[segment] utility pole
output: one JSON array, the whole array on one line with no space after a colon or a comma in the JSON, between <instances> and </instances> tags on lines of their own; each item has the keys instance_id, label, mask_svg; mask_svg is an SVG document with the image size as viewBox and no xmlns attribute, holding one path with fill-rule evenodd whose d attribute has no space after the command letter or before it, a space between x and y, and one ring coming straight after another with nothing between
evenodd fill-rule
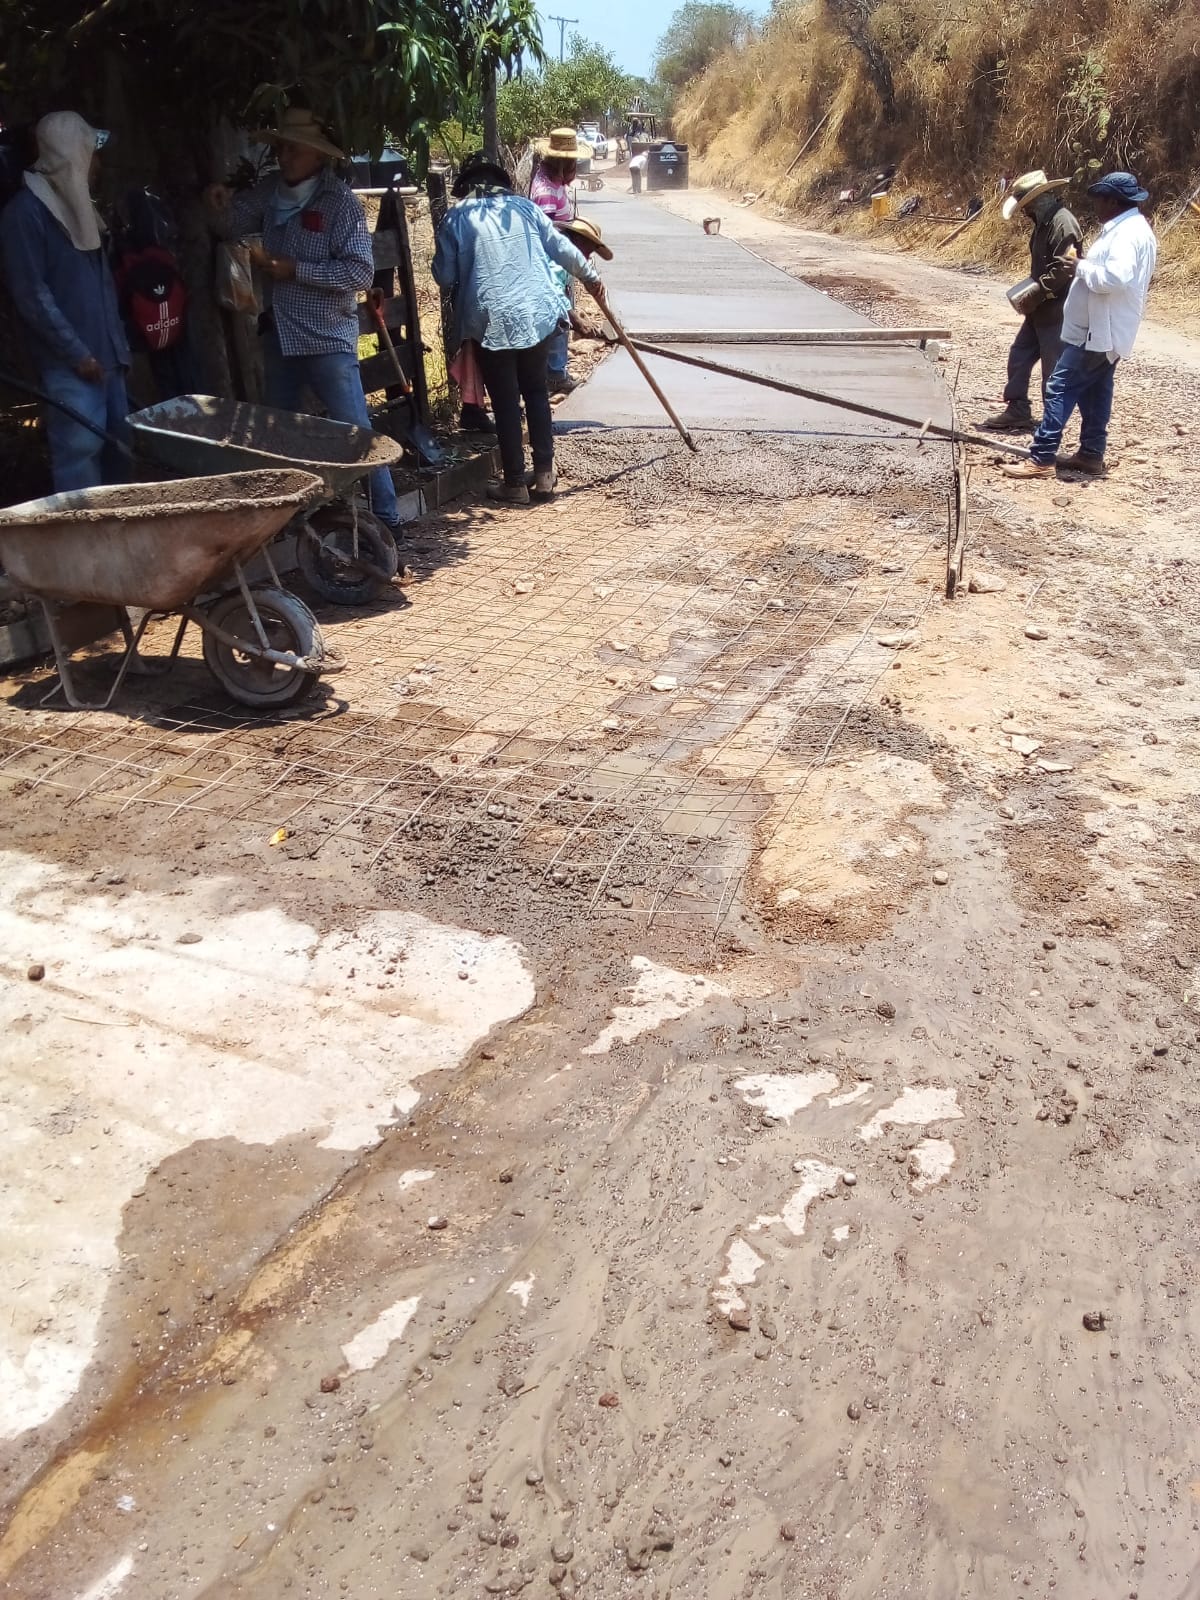
<instances>
[{"instance_id":1,"label":"utility pole","mask_svg":"<svg viewBox=\"0 0 1200 1600\"><path fill-rule=\"evenodd\" d=\"M558 23L560 28L560 65L565 61L565 26L578 24L579 19L549 15L547 20Z\"/></svg>"}]
</instances>

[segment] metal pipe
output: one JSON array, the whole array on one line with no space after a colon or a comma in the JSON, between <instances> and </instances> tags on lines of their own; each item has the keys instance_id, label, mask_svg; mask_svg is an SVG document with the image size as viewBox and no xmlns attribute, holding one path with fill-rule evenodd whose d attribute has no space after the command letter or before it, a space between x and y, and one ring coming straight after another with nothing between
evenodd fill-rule
<instances>
[{"instance_id":1,"label":"metal pipe","mask_svg":"<svg viewBox=\"0 0 1200 1600\"><path fill-rule=\"evenodd\" d=\"M899 414L734 367L645 342L635 341L640 349L650 354L708 371L742 380L827 405L934 434L940 437L1028 458L1028 448L1016 446L986 437Z\"/></svg>"},{"instance_id":2,"label":"metal pipe","mask_svg":"<svg viewBox=\"0 0 1200 1600\"><path fill-rule=\"evenodd\" d=\"M952 336L950 330L943 328L869 328L858 329L782 329L640 330L630 334L631 340L668 345L687 344L837 345L848 344L884 344L908 342L949 341Z\"/></svg>"}]
</instances>

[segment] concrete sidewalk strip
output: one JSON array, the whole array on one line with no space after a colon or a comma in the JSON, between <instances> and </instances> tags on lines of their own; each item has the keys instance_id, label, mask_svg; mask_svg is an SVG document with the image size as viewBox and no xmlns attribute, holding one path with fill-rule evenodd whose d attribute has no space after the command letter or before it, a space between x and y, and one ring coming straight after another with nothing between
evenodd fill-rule
<instances>
[{"instance_id":1,"label":"concrete sidewalk strip","mask_svg":"<svg viewBox=\"0 0 1200 1600\"><path fill-rule=\"evenodd\" d=\"M951 421L948 391L934 366L914 348L877 342L874 324L723 236L709 234L651 200L609 190L588 198L583 212L599 224L615 256L603 269L615 309L628 329L653 329L663 342L676 337L718 360L723 341L762 329L811 331L813 335L859 334L865 342L747 344L739 348L739 362L752 371L947 425ZM688 427L736 432L751 429L806 435L845 432L844 418L818 402L753 390L740 380L716 374L680 374L652 355L646 362ZM561 427L659 427L657 407L626 353L616 351L555 413ZM722 329L718 340L700 340L700 330Z\"/></svg>"}]
</instances>

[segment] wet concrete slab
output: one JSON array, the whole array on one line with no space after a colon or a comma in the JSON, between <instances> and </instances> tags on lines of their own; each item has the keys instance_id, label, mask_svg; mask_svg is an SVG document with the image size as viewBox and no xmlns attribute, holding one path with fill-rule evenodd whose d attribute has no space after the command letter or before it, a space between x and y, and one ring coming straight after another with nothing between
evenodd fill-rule
<instances>
[{"instance_id":1,"label":"wet concrete slab","mask_svg":"<svg viewBox=\"0 0 1200 1600\"><path fill-rule=\"evenodd\" d=\"M797 280L724 235L712 235L645 196L633 197L614 187L581 197L580 212L598 223L615 256L603 269L615 310L628 331L657 330L865 328L872 324L828 295ZM914 346L830 345L687 345L683 352L923 420L949 422L949 398L938 369ZM705 429L867 437L903 437L905 430L830 406L652 356L646 362L688 427ZM556 412L560 428L632 427L671 428L663 410L626 352L618 350Z\"/></svg>"}]
</instances>

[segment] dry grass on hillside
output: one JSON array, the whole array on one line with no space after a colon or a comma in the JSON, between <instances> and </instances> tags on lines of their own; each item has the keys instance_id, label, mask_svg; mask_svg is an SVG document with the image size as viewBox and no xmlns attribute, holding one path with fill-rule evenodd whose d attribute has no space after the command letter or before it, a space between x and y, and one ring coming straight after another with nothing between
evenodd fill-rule
<instances>
[{"instance_id":1,"label":"dry grass on hillside","mask_svg":"<svg viewBox=\"0 0 1200 1600\"><path fill-rule=\"evenodd\" d=\"M1099 169L1128 168L1137 171L1153 192L1161 224L1200 179L1200 9L1195 0L1062 0L1054 7L1007 0L880 0L871 10L869 41L890 69L895 89L895 114L887 117L864 57L840 29L828 0L781 0L756 40L723 56L684 92L676 117L678 133L692 145L697 176L737 188L767 191L776 202L833 218L837 193L892 161L898 166L897 193L922 193L924 213L950 214L976 194L992 200L1000 175L1043 165L1084 185ZM1022 242L991 208L946 258L1021 262ZM1164 256L1163 280L1189 278L1200 265L1200 219L1187 219L1174 232ZM826 118L823 128L793 171L787 172L806 138ZM912 242L943 237L948 230L922 223ZM856 214L848 226L867 226Z\"/></svg>"}]
</instances>

